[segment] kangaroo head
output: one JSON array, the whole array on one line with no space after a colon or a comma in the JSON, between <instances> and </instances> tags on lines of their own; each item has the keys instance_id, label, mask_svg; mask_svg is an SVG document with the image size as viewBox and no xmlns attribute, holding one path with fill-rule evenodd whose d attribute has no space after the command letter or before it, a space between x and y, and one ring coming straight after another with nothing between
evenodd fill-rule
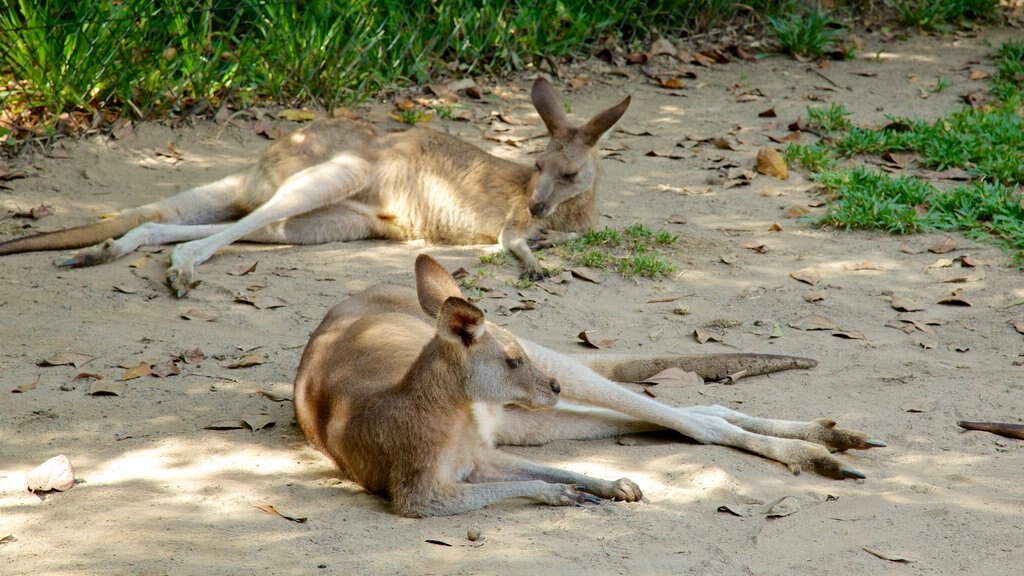
<instances>
[{"instance_id":1,"label":"kangaroo head","mask_svg":"<svg viewBox=\"0 0 1024 576\"><path fill-rule=\"evenodd\" d=\"M420 255L416 262L417 290L422 309L437 319L438 335L460 350L468 368L466 391L471 399L475 401L504 404L514 403L530 408L551 407L558 401L559 384L530 360L521 346L510 332L485 320L484 313L465 299L451 275L438 263L427 255Z\"/></svg>"},{"instance_id":2,"label":"kangaroo head","mask_svg":"<svg viewBox=\"0 0 1024 576\"><path fill-rule=\"evenodd\" d=\"M582 126L575 126L569 121L558 95L548 81L538 77L532 88L532 101L548 130L550 141L545 151L536 158L536 166L538 173L536 184L529 201L529 210L534 217L543 218L549 217L560 203L594 189L597 184L599 172L598 162L599 158L595 148L600 137L617 122L629 106L630 100L629 95L620 103L599 113Z\"/></svg>"}]
</instances>

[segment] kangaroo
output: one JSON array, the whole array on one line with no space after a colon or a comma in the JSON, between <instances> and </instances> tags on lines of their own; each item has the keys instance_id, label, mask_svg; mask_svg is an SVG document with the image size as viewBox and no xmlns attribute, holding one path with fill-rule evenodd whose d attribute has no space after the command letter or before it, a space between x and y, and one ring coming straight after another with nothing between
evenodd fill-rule
<instances>
[{"instance_id":1,"label":"kangaroo","mask_svg":"<svg viewBox=\"0 0 1024 576\"><path fill-rule=\"evenodd\" d=\"M297 422L309 440L331 457L350 477L371 492L388 496L396 513L413 517L458 514L509 498L524 497L555 506L597 501L596 497L632 501L642 498L641 490L631 480L606 481L529 462L498 451L486 432L492 413L508 403L535 410L556 404L560 388L558 382L534 364L509 332L485 321L483 312L465 300L453 278L437 262L422 254L416 261L417 294L424 313L388 306L394 291L384 288L337 306L315 332L303 356L294 385Z\"/></svg>"},{"instance_id":2,"label":"kangaroo","mask_svg":"<svg viewBox=\"0 0 1024 576\"><path fill-rule=\"evenodd\" d=\"M814 360L773 355L733 354L710 356L567 356L515 336L486 320L480 311L466 301L451 275L431 257L422 254L416 260L416 290L398 286L374 286L335 305L312 334L302 356L294 383L295 418L307 439L368 491L388 496L396 513L415 516L463 513L507 498L522 497L553 505L595 502L600 498L635 502L643 496L639 487L629 479L601 480L535 464L498 451L496 445L535 445L558 439L591 439L645 431L672 429L701 443L735 447L781 462L795 474L805 469L836 479L866 477L834 457L830 452L886 446L861 432L837 428L835 422L824 417L810 422L758 419L721 406L673 407L627 389L611 380L637 381L674 365L711 378L746 368L751 375L782 369L814 366Z\"/></svg>"},{"instance_id":3,"label":"kangaroo","mask_svg":"<svg viewBox=\"0 0 1024 576\"><path fill-rule=\"evenodd\" d=\"M366 124L340 119L318 120L271 145L250 169L95 223L0 243L0 255L34 251L85 248L58 265L72 268L109 262L146 245L184 242L173 249L166 278L174 294L183 298L198 284L194 267L210 258L217 250L236 241L289 244L314 244L365 239L424 240L441 244L500 243L521 261L527 276L538 280L545 272L532 250L567 241L598 223L597 196L600 157L595 147L599 138L616 123L629 106L630 96L579 126L572 124L564 110L559 96L549 82L539 77L532 86L531 99L551 139L532 167L498 158L460 139L423 127L382 135Z\"/></svg>"}]
</instances>

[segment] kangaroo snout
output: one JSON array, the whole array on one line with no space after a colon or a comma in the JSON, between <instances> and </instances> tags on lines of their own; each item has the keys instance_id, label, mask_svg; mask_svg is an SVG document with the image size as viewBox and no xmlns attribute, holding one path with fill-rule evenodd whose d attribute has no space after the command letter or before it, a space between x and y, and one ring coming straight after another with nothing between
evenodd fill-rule
<instances>
[{"instance_id":1,"label":"kangaroo snout","mask_svg":"<svg viewBox=\"0 0 1024 576\"><path fill-rule=\"evenodd\" d=\"M555 394L559 394L561 390L561 388L559 384L556 379L551 379L550 384L550 388Z\"/></svg>"},{"instance_id":2,"label":"kangaroo snout","mask_svg":"<svg viewBox=\"0 0 1024 576\"><path fill-rule=\"evenodd\" d=\"M544 215L547 206L545 202L532 202L532 200L529 204L529 210L532 216L536 217L540 217Z\"/></svg>"}]
</instances>

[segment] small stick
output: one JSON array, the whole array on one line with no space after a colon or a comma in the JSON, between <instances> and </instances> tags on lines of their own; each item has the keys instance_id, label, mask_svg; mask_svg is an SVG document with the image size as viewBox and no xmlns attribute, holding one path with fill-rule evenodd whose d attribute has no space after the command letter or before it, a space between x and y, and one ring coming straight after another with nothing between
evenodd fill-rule
<instances>
[{"instance_id":1,"label":"small stick","mask_svg":"<svg viewBox=\"0 0 1024 576\"><path fill-rule=\"evenodd\" d=\"M957 424L961 427L967 430L972 430L985 431L1007 437L1024 440L1024 425L1008 423L986 422L958 421Z\"/></svg>"}]
</instances>

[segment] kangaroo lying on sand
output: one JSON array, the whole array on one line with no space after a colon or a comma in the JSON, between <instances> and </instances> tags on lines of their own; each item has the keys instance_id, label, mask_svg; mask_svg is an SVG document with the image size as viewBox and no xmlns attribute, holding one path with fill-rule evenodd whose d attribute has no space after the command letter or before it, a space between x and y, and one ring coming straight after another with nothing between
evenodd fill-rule
<instances>
[{"instance_id":1,"label":"kangaroo lying on sand","mask_svg":"<svg viewBox=\"0 0 1024 576\"><path fill-rule=\"evenodd\" d=\"M0 255L34 251L90 247L60 264L70 268L109 262L145 245L185 242L174 248L166 278L178 297L184 297L196 283L194 268L221 248L238 240L286 244L309 244L377 238L403 240L421 239L442 244L500 243L522 261L526 275L536 279L545 273L532 250L568 240L598 223L596 200L599 175L598 139L621 117L630 103L629 97L578 127L569 122L557 93L547 81L538 77L532 88L532 101L552 137L545 151L538 156L533 168L498 158L454 137L424 127L380 136L366 124L337 119L316 121L271 145L252 169L180 193L167 199L128 210L110 219L88 225L16 239L0 244Z\"/></svg>"},{"instance_id":2,"label":"kangaroo lying on sand","mask_svg":"<svg viewBox=\"0 0 1024 576\"><path fill-rule=\"evenodd\" d=\"M864 478L863 474L845 466L829 452L885 446L860 432L840 429L829 419L801 422L755 418L720 406L675 408L633 392L607 378L633 382L675 365L711 378L745 368L755 374L816 364L811 360L791 357L747 354L708 356L623 357L582 356L574 359L511 335L507 330L485 321L481 311L465 300L452 276L432 258L421 254L416 261L416 290L395 286L375 286L334 306L311 336L300 363L293 388L297 422L308 440L367 490L390 498L395 512L409 516L457 514L510 498L523 497L553 505L569 505L606 499L635 501L643 497L638 486L628 479L607 481L536 464L498 451L495 444L538 444L557 439L587 439L669 428L703 443L733 446L782 462L796 473L805 468L833 478Z\"/></svg>"}]
</instances>

